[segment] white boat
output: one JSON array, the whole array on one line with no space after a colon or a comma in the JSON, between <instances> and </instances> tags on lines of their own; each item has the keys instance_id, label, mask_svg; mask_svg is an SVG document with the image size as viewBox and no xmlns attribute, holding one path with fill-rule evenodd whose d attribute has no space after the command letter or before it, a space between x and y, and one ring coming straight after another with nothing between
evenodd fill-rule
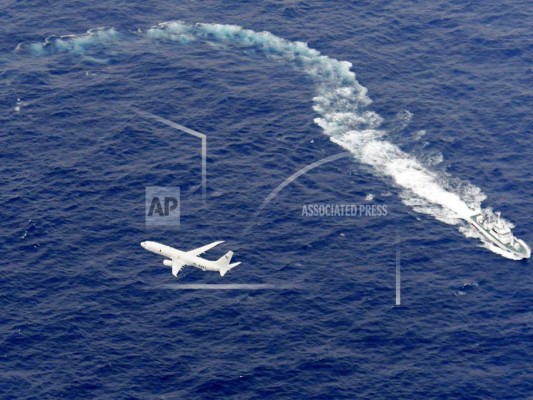
<instances>
[{"instance_id":1,"label":"white boat","mask_svg":"<svg viewBox=\"0 0 533 400\"><path fill-rule=\"evenodd\" d=\"M480 213L470 217L468 222L475 228L492 244L496 246L505 252L509 253L516 258L521 259L530 258L531 254L530 248L526 245L524 241L513 236L510 228L501 220L500 213L496 213L496 217L486 214Z\"/></svg>"}]
</instances>

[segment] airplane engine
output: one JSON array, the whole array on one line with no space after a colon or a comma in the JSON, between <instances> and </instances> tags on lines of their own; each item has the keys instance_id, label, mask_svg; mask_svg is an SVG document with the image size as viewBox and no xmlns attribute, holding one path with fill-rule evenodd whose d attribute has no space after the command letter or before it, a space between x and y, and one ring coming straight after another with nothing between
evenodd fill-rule
<instances>
[{"instance_id":1,"label":"airplane engine","mask_svg":"<svg viewBox=\"0 0 533 400\"><path fill-rule=\"evenodd\" d=\"M164 265L170 267L172 266L172 261L167 259L166 258L163 262Z\"/></svg>"}]
</instances>

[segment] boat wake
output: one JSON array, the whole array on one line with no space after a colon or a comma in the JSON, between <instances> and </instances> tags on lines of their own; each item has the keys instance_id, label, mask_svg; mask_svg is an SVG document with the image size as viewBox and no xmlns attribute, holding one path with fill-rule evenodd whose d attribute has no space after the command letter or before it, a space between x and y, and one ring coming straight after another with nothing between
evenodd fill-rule
<instances>
[{"instance_id":1,"label":"boat wake","mask_svg":"<svg viewBox=\"0 0 533 400\"><path fill-rule=\"evenodd\" d=\"M267 32L258 32L233 25L200 23L190 24L179 21L160 23L144 32L131 33L140 36L142 40L169 41L185 44L201 41L217 45L227 45L244 50L254 50L269 58L289 64L309 76L315 84L314 110L318 116L313 120L332 141L353 154L357 160L372 167L377 176L391 180L400 191L402 202L417 212L430 215L447 224L460 226L460 231L467 237L474 235L473 230L464 221L474 214L482 211L481 202L486 199L481 189L469 183L452 178L441 172L432 171L413 155L403 151L388 139L388 132L382 128L383 118L368 108L371 103L366 88L357 81L355 73L351 71L352 64L323 55L303 42L286 40ZM111 42L122 40L114 28L101 28L82 35L48 39L43 43L30 45L30 51L40 55L49 52L68 51L78 54L88 47L98 44L107 45ZM480 235L476 235L489 250L509 258ZM411 117L411 113L405 112L401 117L406 124Z\"/></svg>"}]
</instances>

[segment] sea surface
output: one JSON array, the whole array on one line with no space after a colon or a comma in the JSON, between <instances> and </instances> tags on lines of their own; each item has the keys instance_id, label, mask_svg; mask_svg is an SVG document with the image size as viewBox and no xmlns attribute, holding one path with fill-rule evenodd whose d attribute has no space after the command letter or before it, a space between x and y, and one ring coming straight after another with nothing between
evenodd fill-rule
<instances>
[{"instance_id":1,"label":"sea surface","mask_svg":"<svg viewBox=\"0 0 533 400\"><path fill-rule=\"evenodd\" d=\"M508 2L420 1L134 1L7 1L0 2L0 167L2 182L0 193L0 398L5 399L269 399L533 399L533 277L530 260L509 260L481 240L462 219L474 212L500 213L515 235L531 245L533 241L532 110L533 102L533 3L522 0ZM231 249L242 264L223 277L188 266L175 279L160 258L138 245L151 239L186 251L220 239L226 242L202 256L213 261ZM146 187L180 188L180 226L152 227L146 225ZM342 205L387 210L379 215L311 216L303 211L309 205ZM169 125L175 122L207 136L206 196L202 195L201 140Z\"/></svg>"}]
</instances>

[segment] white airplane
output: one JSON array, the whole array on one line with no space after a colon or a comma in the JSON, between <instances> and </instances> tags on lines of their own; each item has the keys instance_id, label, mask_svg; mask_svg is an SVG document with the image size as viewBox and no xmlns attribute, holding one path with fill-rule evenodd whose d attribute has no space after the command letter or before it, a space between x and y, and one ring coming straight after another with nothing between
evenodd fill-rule
<instances>
[{"instance_id":1,"label":"white airplane","mask_svg":"<svg viewBox=\"0 0 533 400\"><path fill-rule=\"evenodd\" d=\"M177 277L178 273L186 264L206 271L214 271L219 272L222 277L231 269L242 263L240 262L230 263L233 255L233 251L230 251L216 261L212 261L197 257L201 254L224 242L225 241L219 241L188 251L183 251L152 241L145 241L140 243L144 249L168 258L163 261L163 265L172 267L172 274Z\"/></svg>"}]
</instances>

